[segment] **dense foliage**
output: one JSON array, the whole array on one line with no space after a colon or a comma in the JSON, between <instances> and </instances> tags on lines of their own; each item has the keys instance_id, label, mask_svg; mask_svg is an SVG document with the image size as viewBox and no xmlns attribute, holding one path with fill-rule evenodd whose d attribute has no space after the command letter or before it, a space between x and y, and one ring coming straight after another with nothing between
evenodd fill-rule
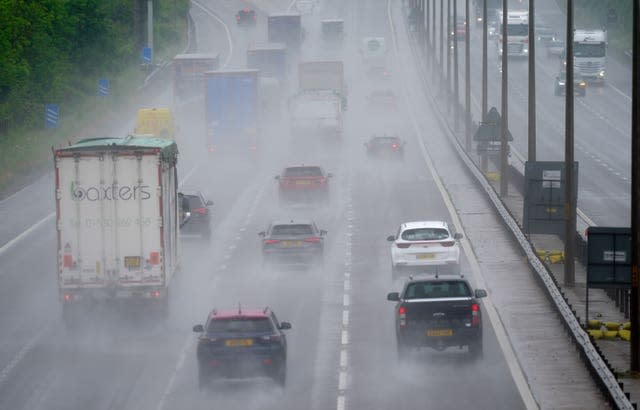
<instances>
[{"instance_id":1,"label":"dense foliage","mask_svg":"<svg viewBox=\"0 0 640 410\"><path fill-rule=\"evenodd\" d=\"M0 0L0 124L15 126L41 125L43 105L48 102L68 103L81 101L87 95L95 95L97 79L101 77L115 77L123 69L139 62L139 53L145 37L146 0ZM176 21L185 18L189 7L189 0L154 0L156 48L156 54L167 42L179 38Z\"/></svg>"}]
</instances>

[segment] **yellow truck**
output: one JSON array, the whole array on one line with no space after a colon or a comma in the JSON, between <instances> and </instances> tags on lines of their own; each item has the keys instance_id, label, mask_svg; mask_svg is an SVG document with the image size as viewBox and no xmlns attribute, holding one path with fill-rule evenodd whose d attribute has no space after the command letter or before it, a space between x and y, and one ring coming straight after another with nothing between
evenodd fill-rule
<instances>
[{"instance_id":1,"label":"yellow truck","mask_svg":"<svg viewBox=\"0 0 640 410\"><path fill-rule=\"evenodd\" d=\"M167 108L144 108L138 110L136 118L136 123L134 131L135 135L153 136L161 138L175 140L176 128L172 112Z\"/></svg>"}]
</instances>

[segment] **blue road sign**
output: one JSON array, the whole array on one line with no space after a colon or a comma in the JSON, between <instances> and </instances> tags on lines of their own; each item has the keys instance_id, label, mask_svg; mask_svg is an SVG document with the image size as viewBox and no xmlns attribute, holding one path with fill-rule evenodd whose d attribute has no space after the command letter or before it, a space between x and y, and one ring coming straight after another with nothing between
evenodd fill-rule
<instances>
[{"instance_id":1,"label":"blue road sign","mask_svg":"<svg viewBox=\"0 0 640 410\"><path fill-rule=\"evenodd\" d=\"M109 94L109 80L107 79L99 79L98 84L98 96L108 96Z\"/></svg>"},{"instance_id":2,"label":"blue road sign","mask_svg":"<svg viewBox=\"0 0 640 410\"><path fill-rule=\"evenodd\" d=\"M45 129L53 129L57 128L59 119L59 106L56 104L45 104Z\"/></svg>"},{"instance_id":3,"label":"blue road sign","mask_svg":"<svg viewBox=\"0 0 640 410\"><path fill-rule=\"evenodd\" d=\"M149 47L143 47L141 55L142 63L143 64L151 64L152 60L152 49Z\"/></svg>"}]
</instances>

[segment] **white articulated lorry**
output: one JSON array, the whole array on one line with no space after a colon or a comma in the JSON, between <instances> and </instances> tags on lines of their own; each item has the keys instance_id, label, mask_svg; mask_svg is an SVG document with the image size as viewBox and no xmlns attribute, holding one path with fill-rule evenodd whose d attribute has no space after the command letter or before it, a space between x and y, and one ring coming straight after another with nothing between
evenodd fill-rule
<instances>
[{"instance_id":1,"label":"white articulated lorry","mask_svg":"<svg viewBox=\"0 0 640 410\"><path fill-rule=\"evenodd\" d=\"M58 276L59 291L65 323L71 323L88 308L100 303L113 303L124 306L130 305L137 310L149 308L165 316L168 311L169 285L179 265L178 238L179 223L176 163L178 151L174 141L157 138L104 138L88 139L54 151Z\"/></svg>"},{"instance_id":2,"label":"white articulated lorry","mask_svg":"<svg viewBox=\"0 0 640 410\"><path fill-rule=\"evenodd\" d=\"M528 11L520 10L508 11L507 16L507 27L506 31L507 35L507 57L528 57L529 53L529 41L528 34L529 20ZM496 44L498 52L498 57L502 58L502 36L504 31L502 27L503 19L503 12L499 11L499 23L500 25L499 34L496 38Z\"/></svg>"},{"instance_id":3,"label":"white articulated lorry","mask_svg":"<svg viewBox=\"0 0 640 410\"><path fill-rule=\"evenodd\" d=\"M303 62L298 65L298 92L290 100L289 104L291 120L291 133L295 135L315 135L341 137L343 132L343 113L346 109L346 86L344 80L344 69L342 61L316 61L312 62Z\"/></svg>"}]
</instances>

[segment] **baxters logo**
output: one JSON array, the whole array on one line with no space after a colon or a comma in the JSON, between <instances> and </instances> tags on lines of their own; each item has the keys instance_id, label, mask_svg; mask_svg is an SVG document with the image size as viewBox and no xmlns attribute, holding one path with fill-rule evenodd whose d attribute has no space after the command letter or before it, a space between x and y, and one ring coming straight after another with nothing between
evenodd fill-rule
<instances>
[{"instance_id":1,"label":"baxters logo","mask_svg":"<svg viewBox=\"0 0 640 410\"><path fill-rule=\"evenodd\" d=\"M121 200L125 201L132 200L147 200L151 198L150 187L147 185L140 185L134 186L113 184L111 185L100 187L94 186L84 187L78 186L74 181L70 185L70 190L71 198L75 201L82 201L86 200L92 202L105 200L110 201Z\"/></svg>"}]
</instances>

